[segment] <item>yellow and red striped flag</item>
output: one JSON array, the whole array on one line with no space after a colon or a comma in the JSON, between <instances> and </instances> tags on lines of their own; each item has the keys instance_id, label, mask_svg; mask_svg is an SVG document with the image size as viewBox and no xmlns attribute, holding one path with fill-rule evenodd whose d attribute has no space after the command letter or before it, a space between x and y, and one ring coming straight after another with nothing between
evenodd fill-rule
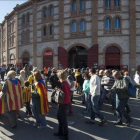
<instances>
[{"instance_id":1,"label":"yellow and red striped flag","mask_svg":"<svg viewBox=\"0 0 140 140\"><path fill-rule=\"evenodd\" d=\"M22 108L23 107L23 103L22 90L20 85L18 81L18 84L16 85L10 81L8 79L6 82L8 90L7 91L7 96L6 94L7 100L8 109L9 111L14 110L18 110Z\"/></svg>"},{"instance_id":2,"label":"yellow and red striped flag","mask_svg":"<svg viewBox=\"0 0 140 140\"><path fill-rule=\"evenodd\" d=\"M43 84L39 82L35 84L36 87L40 97L41 107L41 111L42 115L44 115L49 112L49 105L48 101L47 90L45 86L44 84L43 86Z\"/></svg>"},{"instance_id":3,"label":"yellow and red striped flag","mask_svg":"<svg viewBox=\"0 0 140 140\"><path fill-rule=\"evenodd\" d=\"M30 102L31 98L31 87L30 86L28 87L24 87L23 92L23 102Z\"/></svg>"},{"instance_id":4,"label":"yellow and red striped flag","mask_svg":"<svg viewBox=\"0 0 140 140\"><path fill-rule=\"evenodd\" d=\"M5 113L5 102L1 100L0 101L0 114ZM2 89L2 85L0 83L0 93Z\"/></svg>"}]
</instances>

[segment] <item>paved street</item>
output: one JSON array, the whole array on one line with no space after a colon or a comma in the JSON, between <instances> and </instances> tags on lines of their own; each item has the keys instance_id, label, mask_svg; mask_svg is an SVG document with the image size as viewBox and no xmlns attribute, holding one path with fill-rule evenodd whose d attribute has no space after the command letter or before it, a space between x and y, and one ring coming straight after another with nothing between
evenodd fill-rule
<instances>
[{"instance_id":1,"label":"paved street","mask_svg":"<svg viewBox=\"0 0 140 140\"><path fill-rule=\"evenodd\" d=\"M140 100L135 99L131 99L129 103L132 110L131 114L129 114L133 117L134 121L131 127L121 126L114 126L112 122L116 121L116 116L113 115L113 110L112 112L111 107L109 104L105 104L104 108L102 112L103 112L108 121L108 122L104 127L100 127L98 126L99 120L97 117L96 122L94 125L89 125L85 124L85 120L89 119L90 114L84 115L83 116L82 112L85 107L85 106L81 104L80 97L79 95L74 95L74 101L75 103L73 104L74 116L72 117L68 117L69 128L69 132L70 140L140 140ZM52 140L57 140L59 139L55 137L54 138L53 133L57 131L58 125L57 118L56 120L57 109L53 109L55 108L51 106L51 102L50 105L50 110L49 114L46 115L48 126L47 128L40 130L32 126L34 122L35 121L33 117L27 118L25 115L25 108L24 108L20 111L21 117L18 121L18 127L15 129L11 129L8 119L5 114L3 118L0 118L0 140ZM51 93L51 89L49 87L49 97Z\"/></svg>"}]
</instances>

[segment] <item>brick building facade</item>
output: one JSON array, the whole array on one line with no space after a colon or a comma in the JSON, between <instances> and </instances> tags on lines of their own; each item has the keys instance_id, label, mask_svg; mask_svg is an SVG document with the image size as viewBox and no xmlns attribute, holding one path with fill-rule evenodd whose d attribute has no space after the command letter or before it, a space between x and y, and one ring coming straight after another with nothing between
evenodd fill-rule
<instances>
[{"instance_id":1,"label":"brick building facade","mask_svg":"<svg viewBox=\"0 0 140 140\"><path fill-rule=\"evenodd\" d=\"M132 75L139 67L140 55L140 0L38 0L31 0L21 5L17 5L11 13L6 15L4 21L0 25L0 43L1 63L6 65L11 64L16 64L18 67L26 63L36 66L41 69L45 66L61 67L65 68L66 67L71 66L75 67L75 63L85 63L84 65L89 67L93 66L103 68L113 68L128 69ZM70 50L75 51L77 48L80 58L74 55L71 58ZM87 56L86 60L84 56Z\"/></svg>"}]
</instances>

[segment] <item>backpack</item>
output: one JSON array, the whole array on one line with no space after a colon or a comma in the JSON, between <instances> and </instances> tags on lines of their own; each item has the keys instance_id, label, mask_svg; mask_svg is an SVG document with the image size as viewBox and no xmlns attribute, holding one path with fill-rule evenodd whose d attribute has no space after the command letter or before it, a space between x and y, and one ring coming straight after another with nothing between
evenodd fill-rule
<instances>
[{"instance_id":1,"label":"backpack","mask_svg":"<svg viewBox=\"0 0 140 140\"><path fill-rule=\"evenodd\" d=\"M129 82L128 90L127 91L129 96L132 97L136 97L136 89L133 83L131 82Z\"/></svg>"}]
</instances>

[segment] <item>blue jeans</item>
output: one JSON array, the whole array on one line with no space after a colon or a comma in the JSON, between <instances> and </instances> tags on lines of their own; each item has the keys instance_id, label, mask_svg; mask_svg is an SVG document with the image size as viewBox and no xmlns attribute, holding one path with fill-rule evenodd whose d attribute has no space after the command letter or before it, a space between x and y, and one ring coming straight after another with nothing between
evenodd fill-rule
<instances>
[{"instance_id":1,"label":"blue jeans","mask_svg":"<svg viewBox=\"0 0 140 140\"><path fill-rule=\"evenodd\" d=\"M32 110L35 118L36 120L36 124L42 126L46 126L47 125L45 115L42 115L38 113L37 112L35 108L35 105L33 101L33 103Z\"/></svg>"},{"instance_id":2,"label":"blue jeans","mask_svg":"<svg viewBox=\"0 0 140 140\"><path fill-rule=\"evenodd\" d=\"M88 94L90 93L86 93L85 95L84 93L85 97L86 109L84 110L89 111L91 108L91 95Z\"/></svg>"},{"instance_id":3,"label":"blue jeans","mask_svg":"<svg viewBox=\"0 0 140 140\"><path fill-rule=\"evenodd\" d=\"M116 101L116 110L118 121L119 122L123 121L122 120L122 115L125 117L128 122L129 120L130 122L131 118L125 110L126 104L127 106L128 98L120 99L117 98Z\"/></svg>"},{"instance_id":4,"label":"blue jeans","mask_svg":"<svg viewBox=\"0 0 140 140\"><path fill-rule=\"evenodd\" d=\"M95 121L93 120L95 120L95 115L96 115L102 120L100 121L104 120L104 116L103 115L100 111L98 107L98 103L100 96L98 95L94 96L91 96L91 120Z\"/></svg>"},{"instance_id":5,"label":"blue jeans","mask_svg":"<svg viewBox=\"0 0 140 140\"><path fill-rule=\"evenodd\" d=\"M100 108L102 108L104 100L106 96L109 92L108 90L104 89L103 88L102 94L100 98L99 105Z\"/></svg>"},{"instance_id":6,"label":"blue jeans","mask_svg":"<svg viewBox=\"0 0 140 140\"><path fill-rule=\"evenodd\" d=\"M116 93L115 92L111 93L111 97L110 95L112 107L115 108L116 106Z\"/></svg>"}]
</instances>

